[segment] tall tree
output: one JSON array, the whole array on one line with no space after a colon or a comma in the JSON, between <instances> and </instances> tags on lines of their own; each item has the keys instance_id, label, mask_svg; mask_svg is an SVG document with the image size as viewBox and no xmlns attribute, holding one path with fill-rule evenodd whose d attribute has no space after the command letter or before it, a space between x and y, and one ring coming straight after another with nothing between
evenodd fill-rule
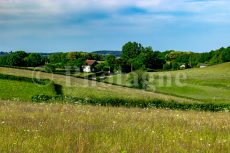
<instances>
[{"instance_id":1,"label":"tall tree","mask_svg":"<svg viewBox=\"0 0 230 153\"><path fill-rule=\"evenodd\" d=\"M126 43L122 48L122 52L121 57L126 63L127 61L127 64L131 65L131 72L132 70L132 64L135 58L139 57L138 56L144 48L140 43L134 42L130 42Z\"/></svg>"},{"instance_id":2,"label":"tall tree","mask_svg":"<svg viewBox=\"0 0 230 153\"><path fill-rule=\"evenodd\" d=\"M30 66L35 67L41 65L45 64L44 63L44 61L41 55L36 53L33 53L29 54L29 56L25 58L25 62L26 66Z\"/></svg>"},{"instance_id":3,"label":"tall tree","mask_svg":"<svg viewBox=\"0 0 230 153\"><path fill-rule=\"evenodd\" d=\"M121 57L126 60L128 60L136 58L141 52L144 48L143 47L140 43L134 42L129 42L125 44L122 48L122 53Z\"/></svg>"},{"instance_id":4,"label":"tall tree","mask_svg":"<svg viewBox=\"0 0 230 153\"><path fill-rule=\"evenodd\" d=\"M113 55L108 55L107 57L106 55L106 60L108 64L108 65L110 68L110 72L114 72L114 70L116 66L116 57Z\"/></svg>"}]
</instances>

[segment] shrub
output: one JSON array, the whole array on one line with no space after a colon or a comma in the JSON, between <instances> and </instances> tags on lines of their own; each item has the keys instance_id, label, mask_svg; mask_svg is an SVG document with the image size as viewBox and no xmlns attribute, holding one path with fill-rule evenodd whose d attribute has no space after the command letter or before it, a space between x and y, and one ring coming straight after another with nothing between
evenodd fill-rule
<instances>
[{"instance_id":1,"label":"shrub","mask_svg":"<svg viewBox=\"0 0 230 153\"><path fill-rule=\"evenodd\" d=\"M145 89L145 91L148 87L148 83L149 77L147 73L145 71L141 70L137 70L137 71L131 73L129 77L129 80L132 86L133 87L141 89Z\"/></svg>"},{"instance_id":2,"label":"shrub","mask_svg":"<svg viewBox=\"0 0 230 153\"><path fill-rule=\"evenodd\" d=\"M33 102L44 102L48 101L53 97L51 97L47 95L35 95L37 96L33 96L32 99Z\"/></svg>"},{"instance_id":3,"label":"shrub","mask_svg":"<svg viewBox=\"0 0 230 153\"><path fill-rule=\"evenodd\" d=\"M55 72L56 68L54 65L50 64L46 64L44 68L45 68L45 72L46 72L50 73Z\"/></svg>"}]
</instances>

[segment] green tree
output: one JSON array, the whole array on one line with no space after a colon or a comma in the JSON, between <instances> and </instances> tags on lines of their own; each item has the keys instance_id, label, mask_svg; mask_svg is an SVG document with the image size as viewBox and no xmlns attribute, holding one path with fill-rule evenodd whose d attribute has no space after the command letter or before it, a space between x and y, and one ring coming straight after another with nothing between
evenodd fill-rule
<instances>
[{"instance_id":1,"label":"green tree","mask_svg":"<svg viewBox=\"0 0 230 153\"><path fill-rule=\"evenodd\" d=\"M122 48L122 52L121 56L122 58L127 60L136 58L141 52L144 48L143 47L140 43L134 42L129 42L125 44Z\"/></svg>"},{"instance_id":2,"label":"green tree","mask_svg":"<svg viewBox=\"0 0 230 153\"><path fill-rule=\"evenodd\" d=\"M23 51L18 51L11 53L8 58L8 64L11 66L25 66L24 58L27 57L27 53Z\"/></svg>"},{"instance_id":3,"label":"green tree","mask_svg":"<svg viewBox=\"0 0 230 153\"><path fill-rule=\"evenodd\" d=\"M76 67L79 68L80 72L83 72L82 66L85 64L85 59L81 58L78 59L74 60L72 60L68 61L67 65L71 67L71 69L75 69Z\"/></svg>"},{"instance_id":4,"label":"green tree","mask_svg":"<svg viewBox=\"0 0 230 153\"><path fill-rule=\"evenodd\" d=\"M123 60L127 62L127 64L131 66L131 72L132 70L132 64L134 61L134 59L138 57L138 56L144 48L143 47L140 43L134 42L129 42L125 44L122 48L122 52L121 57Z\"/></svg>"},{"instance_id":5,"label":"green tree","mask_svg":"<svg viewBox=\"0 0 230 153\"><path fill-rule=\"evenodd\" d=\"M107 61L109 68L110 66L110 72L114 72L114 70L116 67L116 57L113 55L110 55L106 56L106 63Z\"/></svg>"},{"instance_id":6,"label":"green tree","mask_svg":"<svg viewBox=\"0 0 230 153\"><path fill-rule=\"evenodd\" d=\"M25 61L26 66L30 66L34 67L39 66L44 64L44 61L41 55L36 53L30 53L32 54L28 54L30 55L28 56L24 59Z\"/></svg>"},{"instance_id":7,"label":"green tree","mask_svg":"<svg viewBox=\"0 0 230 153\"><path fill-rule=\"evenodd\" d=\"M173 62L172 65L172 70L179 70L180 66L177 62Z\"/></svg>"},{"instance_id":8,"label":"green tree","mask_svg":"<svg viewBox=\"0 0 230 153\"><path fill-rule=\"evenodd\" d=\"M66 57L67 55L67 59L71 60L75 60L77 56L77 53L75 52L71 52L67 53Z\"/></svg>"},{"instance_id":9,"label":"green tree","mask_svg":"<svg viewBox=\"0 0 230 153\"><path fill-rule=\"evenodd\" d=\"M65 53L55 53L50 55L49 54L48 60L49 58L49 62L53 64L60 63L65 63L67 60L67 54Z\"/></svg>"},{"instance_id":10,"label":"green tree","mask_svg":"<svg viewBox=\"0 0 230 153\"><path fill-rule=\"evenodd\" d=\"M44 67L46 72L51 73L55 72L56 68L54 65L50 64L46 64L45 67Z\"/></svg>"},{"instance_id":11,"label":"green tree","mask_svg":"<svg viewBox=\"0 0 230 153\"><path fill-rule=\"evenodd\" d=\"M96 65L97 72L98 71L105 71L103 72L108 71L109 71L110 68L107 62L103 62Z\"/></svg>"},{"instance_id":12,"label":"green tree","mask_svg":"<svg viewBox=\"0 0 230 153\"><path fill-rule=\"evenodd\" d=\"M230 47L227 48L222 51L222 61L225 62L229 62L230 60Z\"/></svg>"}]
</instances>

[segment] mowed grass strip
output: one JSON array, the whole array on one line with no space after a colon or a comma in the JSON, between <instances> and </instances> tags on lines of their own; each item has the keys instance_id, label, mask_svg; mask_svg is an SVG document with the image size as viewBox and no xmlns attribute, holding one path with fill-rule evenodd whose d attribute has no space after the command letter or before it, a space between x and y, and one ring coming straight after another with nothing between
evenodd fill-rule
<instances>
[{"instance_id":1,"label":"mowed grass strip","mask_svg":"<svg viewBox=\"0 0 230 153\"><path fill-rule=\"evenodd\" d=\"M80 153L87 152L98 152L102 153L113 152L130 152L134 153L145 152L215 152L228 153L230 149L230 117L229 113L213 113L205 112L161 110L155 109L141 109L135 108L131 109L123 108L105 107L81 105L55 104L38 104L0 101L0 152L58 152L67 153L76 152Z\"/></svg>"},{"instance_id":2,"label":"mowed grass strip","mask_svg":"<svg viewBox=\"0 0 230 153\"><path fill-rule=\"evenodd\" d=\"M53 84L41 85L35 83L22 81L10 80L4 79L0 79L0 99L18 100L31 101L31 98L36 95L40 94L44 94L52 96L55 96L56 94L55 89Z\"/></svg>"}]
</instances>

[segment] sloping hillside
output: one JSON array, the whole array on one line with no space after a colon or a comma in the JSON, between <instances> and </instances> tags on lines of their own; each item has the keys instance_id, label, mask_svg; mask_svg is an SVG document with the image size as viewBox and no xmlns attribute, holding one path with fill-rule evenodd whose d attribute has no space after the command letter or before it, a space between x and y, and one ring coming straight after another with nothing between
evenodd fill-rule
<instances>
[{"instance_id":1,"label":"sloping hillside","mask_svg":"<svg viewBox=\"0 0 230 153\"><path fill-rule=\"evenodd\" d=\"M183 70L166 72L157 72L149 73L150 79L149 84L150 90L160 93L182 97L192 99L194 99L205 102L224 103L230 103L230 62L204 68L199 68ZM116 83L125 85L130 86L128 79L128 75L119 75L108 78L106 81L112 83ZM123 80L119 82L115 80Z\"/></svg>"},{"instance_id":2,"label":"sloping hillside","mask_svg":"<svg viewBox=\"0 0 230 153\"><path fill-rule=\"evenodd\" d=\"M194 102L196 101L190 99L177 97L176 96L166 95L163 94L144 91L143 90L133 89L123 87L101 83L94 81L93 81L66 76L39 72L35 73L32 71L19 69L5 68L0 68L0 73L14 75L18 76L33 77L38 76L43 79L48 79L46 78L53 80L54 82L63 86L63 94L66 95L78 97L93 97L91 96L98 97L114 97L125 98L146 99L154 99L152 98L163 99L169 101L173 100L179 102Z\"/></svg>"}]
</instances>

